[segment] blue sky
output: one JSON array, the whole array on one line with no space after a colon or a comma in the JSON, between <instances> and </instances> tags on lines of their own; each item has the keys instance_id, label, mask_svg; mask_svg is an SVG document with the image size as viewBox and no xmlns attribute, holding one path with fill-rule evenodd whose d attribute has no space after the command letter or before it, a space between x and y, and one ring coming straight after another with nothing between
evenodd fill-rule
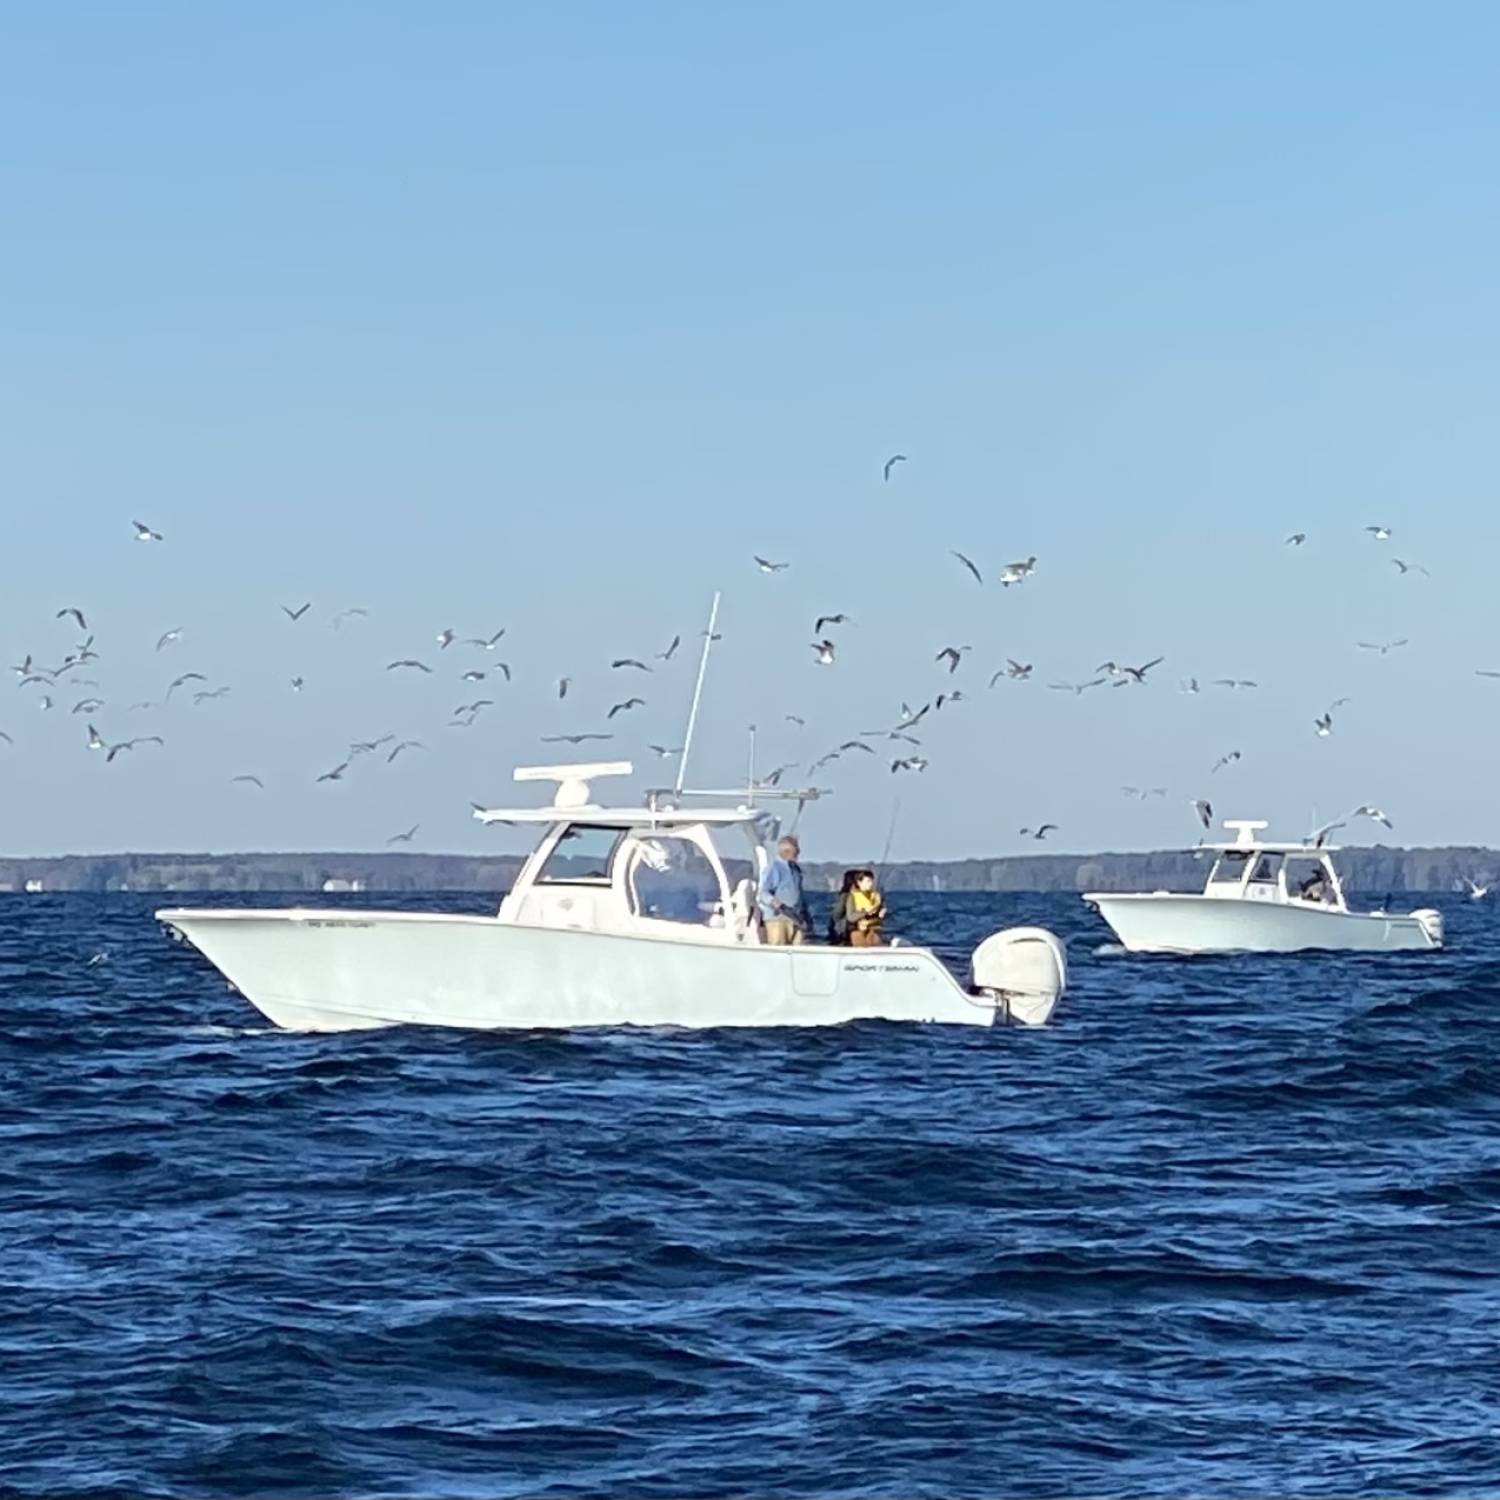
<instances>
[{"instance_id":1,"label":"blue sky","mask_svg":"<svg viewBox=\"0 0 1500 1500\"><path fill-rule=\"evenodd\" d=\"M96 638L98 690L0 688L0 849L23 854L101 849L370 848L416 823L418 849L512 848L468 819L468 802L511 800L510 767L558 755L540 735L598 728L610 703L641 694L607 748L661 774L645 743L678 744L709 595L724 589L723 640L710 674L695 781L737 774L752 721L766 762L802 761L956 684L968 700L928 719L920 778L852 753L818 776L836 795L807 815L808 852L855 859L877 853L899 790L898 858L1033 850L1016 830L1048 819L1062 849L1161 847L1195 839L1190 797L1290 830L1368 799L1388 809L1401 842L1500 842L1493 745L1500 720L1495 591L1494 365L1500 341L1493 69L1500 19L1491 7L1086 5L498 7L453 5L37 7L9 19L1 69L0 487L6 527L0 647L54 665L78 639L56 610L81 606ZM485 653L435 646L440 629L487 636L502 626L513 682L461 683ZM353 740L392 732L428 748L317 784ZM1147 686L1069 696L1045 685L1161 655ZM105 767L70 706L93 690L103 736L163 735ZM232 689L222 700L130 712L185 670ZM849 612L833 669L812 662L813 616ZM650 656L680 632L685 648L646 679L608 669L614 655ZM469 730L447 728L453 706L482 694L497 701ZM1008 656L1036 664L1033 681L986 686ZM1002 591L1000 566L1035 553L1035 577ZM932 658L947 643L975 647L951 681ZM1341 695L1332 737L1316 738L1312 718ZM406 655L434 665L431 678L383 670ZM976 588L948 551L974 556L988 581ZM135 517L165 534L160 547L132 541ZM1129 801L1122 785L1168 787L1166 799ZM1255 678L1257 690L1211 689L1218 676ZM1356 640L1410 640L1382 659ZM752 552L792 564L766 578Z\"/></svg>"}]
</instances>

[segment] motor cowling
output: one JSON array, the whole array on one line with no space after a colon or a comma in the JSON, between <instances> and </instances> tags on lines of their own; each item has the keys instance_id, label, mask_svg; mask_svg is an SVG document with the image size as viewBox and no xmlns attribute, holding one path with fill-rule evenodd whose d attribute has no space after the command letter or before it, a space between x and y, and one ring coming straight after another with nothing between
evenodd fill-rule
<instances>
[{"instance_id":1,"label":"motor cowling","mask_svg":"<svg viewBox=\"0 0 1500 1500\"><path fill-rule=\"evenodd\" d=\"M1421 926L1433 947L1442 947L1444 938L1444 920L1441 912L1435 909L1427 908L1414 911L1412 915Z\"/></svg>"},{"instance_id":2,"label":"motor cowling","mask_svg":"<svg viewBox=\"0 0 1500 1500\"><path fill-rule=\"evenodd\" d=\"M1042 1025L1048 1020L1066 984L1066 962L1062 943L1049 931L1036 927L1020 927L1000 930L984 940L971 955L973 988L993 996L1002 1003L1009 1018L1028 1025Z\"/></svg>"}]
</instances>

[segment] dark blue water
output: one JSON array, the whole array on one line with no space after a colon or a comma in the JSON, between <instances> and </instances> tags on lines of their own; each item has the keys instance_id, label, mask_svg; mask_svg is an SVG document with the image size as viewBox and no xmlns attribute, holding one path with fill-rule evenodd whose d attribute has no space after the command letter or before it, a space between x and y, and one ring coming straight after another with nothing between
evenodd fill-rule
<instances>
[{"instance_id":1,"label":"dark blue water","mask_svg":"<svg viewBox=\"0 0 1500 1500\"><path fill-rule=\"evenodd\" d=\"M408 1030L316 1038L273 1033L193 952L168 945L149 919L148 897L0 898L0 1490L20 1494L258 1495L769 1494L868 1495L1473 1493L1500 1489L1500 943L1491 906L1446 900L1451 947L1440 956L1155 961L1099 951L1107 934L1074 898L901 897L904 921L962 954L992 925L1039 918L1069 938L1073 990L1046 1031L868 1025L791 1033L487 1035Z\"/></svg>"}]
</instances>

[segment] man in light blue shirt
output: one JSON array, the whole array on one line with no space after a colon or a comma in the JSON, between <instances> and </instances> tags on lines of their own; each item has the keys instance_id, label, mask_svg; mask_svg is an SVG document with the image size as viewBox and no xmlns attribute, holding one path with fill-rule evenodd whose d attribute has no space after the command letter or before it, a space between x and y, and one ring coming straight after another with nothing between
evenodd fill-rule
<instances>
[{"instance_id":1,"label":"man in light blue shirt","mask_svg":"<svg viewBox=\"0 0 1500 1500\"><path fill-rule=\"evenodd\" d=\"M778 845L778 857L768 863L759 885L758 904L763 921L766 942L770 945L783 946L803 943L811 926L803 888L803 876L799 861L800 845L796 838L790 835L781 839Z\"/></svg>"}]
</instances>

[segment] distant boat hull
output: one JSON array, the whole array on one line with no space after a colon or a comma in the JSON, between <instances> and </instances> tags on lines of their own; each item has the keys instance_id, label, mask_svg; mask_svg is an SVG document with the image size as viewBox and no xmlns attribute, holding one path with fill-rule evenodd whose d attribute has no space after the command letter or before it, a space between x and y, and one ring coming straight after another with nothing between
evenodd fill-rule
<instances>
[{"instance_id":1,"label":"distant boat hull","mask_svg":"<svg viewBox=\"0 0 1500 1500\"><path fill-rule=\"evenodd\" d=\"M1375 952L1430 950L1442 947L1442 917L1432 909L1405 914L1351 912L1312 904L1164 893L1086 893L1082 899L1097 910L1129 952L1179 954L1238 952L1360 951Z\"/></svg>"},{"instance_id":2,"label":"distant boat hull","mask_svg":"<svg viewBox=\"0 0 1500 1500\"><path fill-rule=\"evenodd\" d=\"M863 1019L989 1025L1001 1018L1042 1025L1049 1017L1063 982L1061 950L1019 933L1026 972L1041 976L1024 994L968 993L928 949L904 946L864 949L812 946L780 948L529 926L482 916L314 910L166 909L156 917L200 950L253 1005L278 1026L305 1031L344 1031L403 1024L522 1029L616 1026L817 1026ZM1056 985L1050 983L1051 950L1056 949Z\"/></svg>"}]
</instances>

